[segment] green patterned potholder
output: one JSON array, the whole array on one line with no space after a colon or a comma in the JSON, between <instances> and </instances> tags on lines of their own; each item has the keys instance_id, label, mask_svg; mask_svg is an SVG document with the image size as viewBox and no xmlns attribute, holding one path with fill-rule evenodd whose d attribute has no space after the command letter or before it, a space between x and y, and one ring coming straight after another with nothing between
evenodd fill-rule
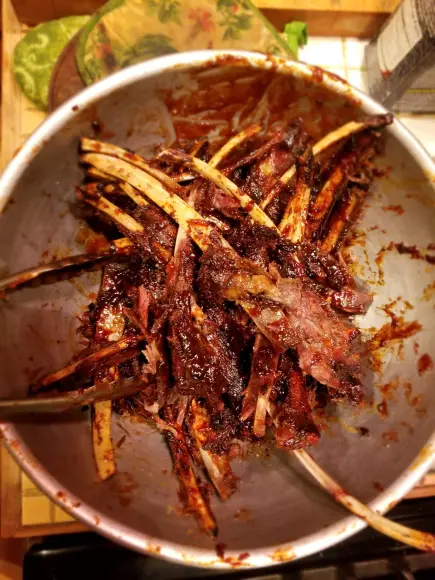
<instances>
[{"instance_id":1,"label":"green patterned potholder","mask_svg":"<svg viewBox=\"0 0 435 580\"><path fill-rule=\"evenodd\" d=\"M39 108L45 110L48 106L48 99L50 80L53 69L60 55L70 40L89 20L89 16L72 16L40 24L28 32L15 48L13 60L13 69L17 81L25 95Z\"/></svg>"},{"instance_id":2,"label":"green patterned potholder","mask_svg":"<svg viewBox=\"0 0 435 580\"><path fill-rule=\"evenodd\" d=\"M80 34L77 56L77 62L80 73L85 83L90 84L125 66L154 57L183 51L205 49L219 49L250 50L296 58L297 56L269 22L249 0L109 0L90 20Z\"/></svg>"}]
</instances>

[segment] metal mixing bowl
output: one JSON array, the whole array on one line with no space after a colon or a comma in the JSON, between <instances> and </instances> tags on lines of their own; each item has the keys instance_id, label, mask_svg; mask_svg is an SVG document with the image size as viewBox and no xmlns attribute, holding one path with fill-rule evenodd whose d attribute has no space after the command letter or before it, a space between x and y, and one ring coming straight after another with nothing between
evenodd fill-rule
<instances>
[{"instance_id":1,"label":"metal mixing bowl","mask_svg":"<svg viewBox=\"0 0 435 580\"><path fill-rule=\"evenodd\" d=\"M219 525L219 542L225 543L225 561L217 556L213 541L198 532L194 519L178 514L177 482L171 471L171 461L161 435L145 426L118 417L114 419L114 441L118 441L127 429L129 435L117 453L118 474L106 483L98 482L93 460L88 414L50 420L24 421L1 426L9 449L29 477L60 506L93 529L135 550L198 566L264 566L301 557L331 546L361 529L365 524L336 505L302 470L290 456L280 453L233 462L240 479L239 491L227 503L211 500ZM383 375L367 373L367 388L373 392L374 406L361 411L337 409L320 443L313 451L314 457L354 495L384 513L419 480L431 464L434 455L435 395L430 372L419 376L417 365L420 354L433 352L435 311L429 294L433 281L433 265L390 251L382 262L384 285L375 259L381 247L392 241L425 247L435 242L434 164L417 140L396 120L388 130L385 154L379 165L392 167L387 177L379 179L361 221L365 244L355 246L363 278L376 295L371 311L357 322L364 329L383 326L388 320L379 307L400 296L399 309L407 301L414 307L405 313L406 319L419 321L423 328L415 337L383 351ZM223 53L207 51L172 55L128 68L83 91L49 117L28 140L8 166L0 182L0 204L5 206L0 223L0 258L14 272L39 262L49 254L79 251L74 242L78 224L68 209L83 175L78 163L78 136L91 134L91 121L98 117L110 141L142 151L172 138L167 128L167 112L160 98L161 90L194 90L196 71L212 66L251 67L323 85L329 92L330 106L345 98L368 113L383 113L385 109L338 78L300 64L251 53ZM99 280L93 272L82 279L18 292L0 307L0 372L1 396L23 395L35 374L64 364L77 348L77 318ZM384 418L375 410L383 395L378 386L392 380L396 390L388 392L389 417ZM393 204L402 206L405 213L384 210Z\"/></svg>"}]
</instances>

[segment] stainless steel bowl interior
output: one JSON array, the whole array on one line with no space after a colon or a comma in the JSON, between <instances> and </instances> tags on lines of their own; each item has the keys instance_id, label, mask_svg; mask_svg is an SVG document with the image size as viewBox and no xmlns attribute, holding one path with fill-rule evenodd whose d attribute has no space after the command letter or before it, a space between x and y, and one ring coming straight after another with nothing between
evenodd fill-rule
<instances>
[{"instance_id":1,"label":"stainless steel bowl interior","mask_svg":"<svg viewBox=\"0 0 435 580\"><path fill-rule=\"evenodd\" d=\"M170 458L160 434L147 427L118 417L114 420L114 440L119 442L126 429L129 435L117 453L118 474L106 483L98 482L93 462L88 414L2 426L9 448L32 479L65 509L98 531L137 550L196 565L234 566L264 566L306 555L331 545L360 529L364 523L348 515L316 486L289 456L278 453L237 462L234 467L240 478L240 490L226 503L211 501L219 522L219 541L226 545L227 562L217 558L214 542L197 531L195 520L179 514L176 478L172 475ZM367 371L367 389L373 393L374 405L358 413L351 409L334 409L321 442L313 452L314 458L352 493L383 512L407 492L428 467L432 459L435 393L430 372L419 377L417 366L419 355L433 352L435 310L427 292L434 280L433 266L393 251L386 253L382 266L384 284L374 258L392 241L425 247L435 242L434 167L424 150L397 120L390 129L381 166L390 168L388 176L380 179L358 226L365 234L364 246L356 245L353 251L358 258L360 278L377 294L369 314L358 321L362 329L378 328L389 321L380 307L400 297L396 308L404 310L405 319L418 321L423 329L414 337L384 350L384 368L380 376ZM83 173L78 164L78 136L91 134L91 121L99 118L109 141L147 153L157 143L170 143L173 133L161 90L195 91L196 74L206 63L232 67L273 71L273 75L314 83L310 67L250 53L232 53L233 60L225 60L222 54L207 51L165 57L129 68L88 89L58 110L32 136L5 171L1 180L0 199L5 205L0 224L0 264L13 273L49 257L79 251L74 241L79 224L68 209ZM92 273L80 279L16 293L0 307L0 374L1 396L23 395L35 375L63 364L78 347L75 334L79 314L98 284L98 274ZM332 108L352 97L352 105L369 113L383 112L383 108L341 81L324 74L322 81ZM382 418L375 407L383 397L379 386L391 382L388 418ZM403 215L382 208L393 205L403 206ZM360 426L369 430L368 436L361 436Z\"/></svg>"}]
</instances>

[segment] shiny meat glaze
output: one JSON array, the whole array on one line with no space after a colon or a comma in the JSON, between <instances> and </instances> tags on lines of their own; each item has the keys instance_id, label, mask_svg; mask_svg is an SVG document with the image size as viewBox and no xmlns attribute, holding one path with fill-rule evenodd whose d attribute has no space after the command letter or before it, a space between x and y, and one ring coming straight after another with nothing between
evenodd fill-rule
<instances>
[{"instance_id":1,"label":"shiny meat glaze","mask_svg":"<svg viewBox=\"0 0 435 580\"><path fill-rule=\"evenodd\" d=\"M392 122L389 115L363 119L359 127L316 158L318 136L304 120L291 118L274 122L268 131L249 124L237 134L225 135L213 143L180 129L173 147L146 161L130 153L92 140L82 140L83 163L92 169L79 189L76 211L97 231L105 233L109 243L124 236L131 241L122 263L105 267L100 293L84 315L80 334L88 343L75 369L63 377L61 370L39 380L31 390L72 389L71 376L87 384L110 373L125 377L138 376L143 380L143 389L134 395L115 402L117 412L151 422L164 433L173 458L183 504L197 519L202 530L215 535L218 527L208 504L209 481L223 501L237 490L229 459L238 454L242 443L259 444L266 436L279 448L289 451L315 444L321 435L311 412L328 400L357 405L363 400L360 356L356 347L358 333L346 315L365 312L372 298L356 285L340 254L340 247L355 219L376 173L372 165L380 146L380 128ZM224 144L230 148L214 166ZM231 149L233 136L239 143Z\"/></svg>"}]
</instances>

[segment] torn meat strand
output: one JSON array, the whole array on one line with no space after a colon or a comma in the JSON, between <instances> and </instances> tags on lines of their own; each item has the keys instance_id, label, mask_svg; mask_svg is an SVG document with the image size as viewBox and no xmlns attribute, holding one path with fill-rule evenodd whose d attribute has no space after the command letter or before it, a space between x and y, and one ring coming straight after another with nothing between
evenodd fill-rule
<instances>
[{"instance_id":1,"label":"torn meat strand","mask_svg":"<svg viewBox=\"0 0 435 580\"><path fill-rule=\"evenodd\" d=\"M374 158L380 147L381 128L393 122L389 114L351 121L320 138L306 117L297 118L289 109L283 117L270 116L267 109L278 82L263 85L264 96L257 108L247 92L246 109L230 122L225 117L233 105L223 109L218 98L215 110L189 119L181 104L174 120L176 140L148 159L117 146L85 138L81 142L80 162L85 166L85 181L78 189L77 213L100 232L107 257L122 255L122 263L106 264L97 300L84 313L80 333L88 346L66 366L41 378L32 390L61 392L114 378L137 378L139 390L119 400L96 406L93 426L94 448L98 471L103 479L116 472L109 422L113 411L150 422L164 434L171 453L183 503L205 532L214 536L218 528L207 497L213 490L225 501L236 491L237 478L229 462L246 444L268 438L279 448L288 452L316 444L320 436L311 409L318 397L339 404L358 404L363 397L361 359L356 343L358 332L346 315L363 314L371 304L371 296L357 285L337 251L357 217L375 175ZM264 123L251 125L258 118Z\"/></svg>"}]
</instances>

